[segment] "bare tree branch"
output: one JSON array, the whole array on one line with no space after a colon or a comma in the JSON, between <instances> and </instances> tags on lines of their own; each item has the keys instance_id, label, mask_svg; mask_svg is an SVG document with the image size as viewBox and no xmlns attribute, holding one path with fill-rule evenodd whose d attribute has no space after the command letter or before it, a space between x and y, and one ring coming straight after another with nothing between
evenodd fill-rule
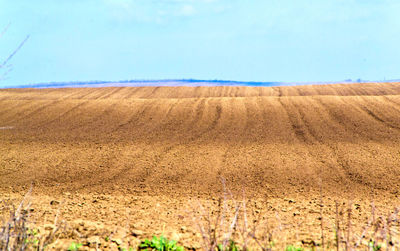
<instances>
[{"instance_id":1,"label":"bare tree branch","mask_svg":"<svg viewBox=\"0 0 400 251\"><path fill-rule=\"evenodd\" d=\"M6 66L7 64L12 58L21 48L26 42L29 38L30 36L28 35L19 45L8 57L0 66L0 68L2 68Z\"/></svg>"},{"instance_id":2,"label":"bare tree branch","mask_svg":"<svg viewBox=\"0 0 400 251\"><path fill-rule=\"evenodd\" d=\"M3 37L3 36L7 31L11 24L11 22L9 23L8 24L0 34L0 38Z\"/></svg>"},{"instance_id":3,"label":"bare tree branch","mask_svg":"<svg viewBox=\"0 0 400 251\"><path fill-rule=\"evenodd\" d=\"M7 76L12 70L13 69L11 64L9 64L4 67L5 69L4 73L0 76L0 81L7 79Z\"/></svg>"},{"instance_id":4,"label":"bare tree branch","mask_svg":"<svg viewBox=\"0 0 400 251\"><path fill-rule=\"evenodd\" d=\"M4 73L0 73L0 81L2 81L6 79L7 75L11 72L13 68L11 64L9 64L9 62L14 56L23 46L29 38L30 37L29 35L25 37L25 38L19 45L3 62L4 63L0 63L0 70L4 71L2 72ZM2 38L9 28L11 24L12 23L8 23L7 25L0 34L0 38Z\"/></svg>"}]
</instances>

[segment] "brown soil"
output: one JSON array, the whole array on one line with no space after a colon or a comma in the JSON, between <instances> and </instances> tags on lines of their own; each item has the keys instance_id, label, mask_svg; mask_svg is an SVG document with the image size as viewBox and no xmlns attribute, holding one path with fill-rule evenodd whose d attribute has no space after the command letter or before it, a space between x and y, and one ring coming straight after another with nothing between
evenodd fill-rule
<instances>
[{"instance_id":1,"label":"brown soil","mask_svg":"<svg viewBox=\"0 0 400 251\"><path fill-rule=\"evenodd\" d=\"M243 196L249 200L249 210L261 210L279 213L285 225L299 226L289 231L288 240L304 240L318 234L320 198L324 201L328 227L332 227L335 200L344 201L353 200L361 205L354 221L365 223L371 200L384 211L399 205L400 169L400 83L374 83L366 84L283 87L134 87L39 89L0 89L0 196L16 203L33 183L33 220L48 221L59 209L63 218L70 222L80 220L124 227L130 231L140 231L140 238L162 233L188 246L199 245L199 237L189 212L198 207L198 202L214 210L216 202L222 192L221 176L236 198Z\"/></svg>"}]
</instances>

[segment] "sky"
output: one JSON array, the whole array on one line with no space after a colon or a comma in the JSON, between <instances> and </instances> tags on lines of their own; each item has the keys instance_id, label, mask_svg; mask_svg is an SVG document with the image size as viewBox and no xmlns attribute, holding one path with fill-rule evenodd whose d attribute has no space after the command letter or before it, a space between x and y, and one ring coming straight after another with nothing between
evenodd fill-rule
<instances>
[{"instance_id":1,"label":"sky","mask_svg":"<svg viewBox=\"0 0 400 251\"><path fill-rule=\"evenodd\" d=\"M369 80L400 79L400 1L396 0L39 0L0 0L0 32L8 26L7 30L0 38L0 62L4 61L29 34L29 39L10 61L13 70L0 81L0 87L5 86L58 81L119 80L138 79L219 79L245 81L280 81L284 82L335 81L359 78ZM0 78L4 73L4 66L0 71Z\"/></svg>"}]
</instances>

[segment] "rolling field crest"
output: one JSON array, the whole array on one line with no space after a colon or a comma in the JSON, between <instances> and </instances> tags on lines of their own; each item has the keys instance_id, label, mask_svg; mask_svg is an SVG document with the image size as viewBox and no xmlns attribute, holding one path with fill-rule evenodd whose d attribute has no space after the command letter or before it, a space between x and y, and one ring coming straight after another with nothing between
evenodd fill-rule
<instances>
[{"instance_id":1,"label":"rolling field crest","mask_svg":"<svg viewBox=\"0 0 400 251\"><path fill-rule=\"evenodd\" d=\"M9 172L1 177L1 187L21 185L33 181L45 191L57 185L57 190L72 189L107 190L107 185L123 182L134 189L139 189L145 184L152 184L150 189L155 193L163 193L165 184L173 183L182 189L174 191L186 194L188 185L193 191L211 193L219 176L227 177L233 184L246 184L246 189L260 195L264 189L259 183L267 184L269 192L280 193L282 188L288 193L296 191L287 181L293 179L301 186L312 188L320 177L329 188L337 184L346 192L347 187L358 187L360 192L372 187L394 192L397 188L396 180L400 177L399 167L400 115L400 87L394 84L370 84L276 87L134 87L52 89L8 89L0 91L0 126L13 128L1 131L2 164ZM379 177L391 173L384 184L379 183Z\"/></svg>"}]
</instances>

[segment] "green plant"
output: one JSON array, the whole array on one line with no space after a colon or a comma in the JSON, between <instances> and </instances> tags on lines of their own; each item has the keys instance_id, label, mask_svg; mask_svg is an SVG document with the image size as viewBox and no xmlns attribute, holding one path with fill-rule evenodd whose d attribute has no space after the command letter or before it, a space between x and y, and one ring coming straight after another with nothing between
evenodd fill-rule
<instances>
[{"instance_id":1,"label":"green plant","mask_svg":"<svg viewBox=\"0 0 400 251\"><path fill-rule=\"evenodd\" d=\"M139 246L139 249L144 250L142 249L148 250L167 251L182 251L185 249L181 246L178 246L176 241L172 240L169 240L163 236L161 236L158 238L155 236L153 236L152 240L145 239Z\"/></svg>"},{"instance_id":2,"label":"green plant","mask_svg":"<svg viewBox=\"0 0 400 251\"><path fill-rule=\"evenodd\" d=\"M368 246L371 250L376 251L382 250L382 246L379 244L378 244L374 241L370 240L368 244Z\"/></svg>"},{"instance_id":3,"label":"green plant","mask_svg":"<svg viewBox=\"0 0 400 251\"><path fill-rule=\"evenodd\" d=\"M229 243L229 245L225 247L224 246L223 244L219 244L217 247L217 250L220 251L239 251L239 249L233 240L230 240Z\"/></svg>"},{"instance_id":4,"label":"green plant","mask_svg":"<svg viewBox=\"0 0 400 251\"><path fill-rule=\"evenodd\" d=\"M286 251L303 251L304 249L300 247L296 247L292 245L290 245L286 247L285 250Z\"/></svg>"},{"instance_id":5,"label":"green plant","mask_svg":"<svg viewBox=\"0 0 400 251\"><path fill-rule=\"evenodd\" d=\"M37 248L38 247L40 242L39 235L39 230L35 228L31 229L28 228L26 232L27 236L27 240L26 238L24 242L29 246L30 245L31 245L35 248Z\"/></svg>"},{"instance_id":6,"label":"green plant","mask_svg":"<svg viewBox=\"0 0 400 251\"><path fill-rule=\"evenodd\" d=\"M120 248L119 246L119 250L124 251L132 251L135 249L131 247L127 248Z\"/></svg>"},{"instance_id":7,"label":"green plant","mask_svg":"<svg viewBox=\"0 0 400 251\"><path fill-rule=\"evenodd\" d=\"M84 244L72 242L69 247L68 250L69 251L78 251L80 247L84 246L82 245Z\"/></svg>"}]
</instances>

